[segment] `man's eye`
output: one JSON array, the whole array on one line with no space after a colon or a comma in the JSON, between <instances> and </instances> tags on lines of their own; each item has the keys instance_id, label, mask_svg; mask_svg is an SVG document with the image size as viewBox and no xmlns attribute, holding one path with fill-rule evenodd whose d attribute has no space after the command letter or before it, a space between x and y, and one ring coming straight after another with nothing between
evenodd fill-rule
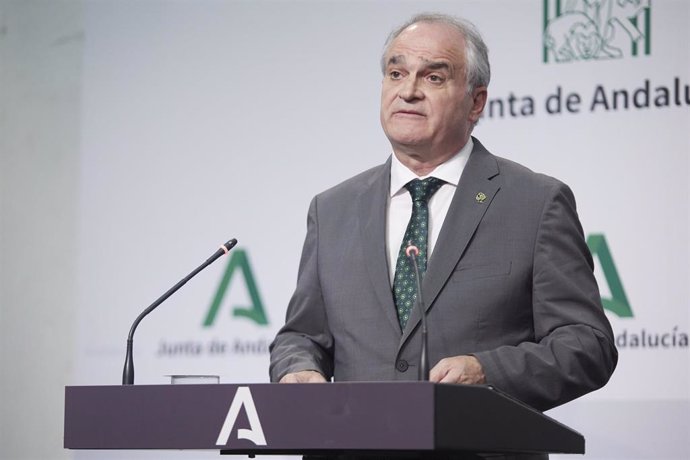
<instances>
[{"instance_id":1,"label":"man's eye","mask_svg":"<svg viewBox=\"0 0 690 460\"><path fill-rule=\"evenodd\" d=\"M390 71L389 74L390 78L396 80L401 78L402 77L402 73L398 71L394 70L392 71Z\"/></svg>"},{"instance_id":2,"label":"man's eye","mask_svg":"<svg viewBox=\"0 0 690 460\"><path fill-rule=\"evenodd\" d=\"M433 83L442 83L444 80L441 76L433 74L428 76L429 81L430 81Z\"/></svg>"}]
</instances>

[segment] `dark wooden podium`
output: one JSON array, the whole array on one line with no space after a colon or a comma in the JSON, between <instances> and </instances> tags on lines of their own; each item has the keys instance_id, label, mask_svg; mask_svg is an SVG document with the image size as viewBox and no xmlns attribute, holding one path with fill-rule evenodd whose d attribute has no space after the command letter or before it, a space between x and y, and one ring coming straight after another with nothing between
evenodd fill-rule
<instances>
[{"instance_id":1,"label":"dark wooden podium","mask_svg":"<svg viewBox=\"0 0 690 460\"><path fill-rule=\"evenodd\" d=\"M347 454L521 453L584 453L584 437L575 431L489 386L443 385L424 382L382 382L378 383L278 384L141 385L131 386L66 386L64 447L71 449L214 449L222 453L255 455L266 454Z\"/></svg>"}]
</instances>

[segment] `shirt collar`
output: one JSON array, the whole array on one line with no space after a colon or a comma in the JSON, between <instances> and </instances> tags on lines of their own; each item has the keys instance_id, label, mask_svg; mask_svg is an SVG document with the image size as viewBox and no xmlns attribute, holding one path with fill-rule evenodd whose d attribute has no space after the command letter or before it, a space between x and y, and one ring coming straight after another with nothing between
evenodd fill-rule
<instances>
[{"instance_id":1,"label":"shirt collar","mask_svg":"<svg viewBox=\"0 0 690 460\"><path fill-rule=\"evenodd\" d=\"M442 180L447 183L457 187L462 173L472 151L473 147L473 141L471 137L462 149L450 159L438 166L429 174L423 177L419 177L399 161L395 154L392 155L390 189L391 198L401 192L404 188L405 184L414 179L424 179L428 177L435 177Z\"/></svg>"}]
</instances>

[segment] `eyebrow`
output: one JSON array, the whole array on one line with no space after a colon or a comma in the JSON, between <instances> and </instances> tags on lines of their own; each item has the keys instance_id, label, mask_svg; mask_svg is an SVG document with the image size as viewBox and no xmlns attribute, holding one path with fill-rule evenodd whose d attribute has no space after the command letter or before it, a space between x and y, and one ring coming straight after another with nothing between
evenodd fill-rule
<instances>
[{"instance_id":1,"label":"eyebrow","mask_svg":"<svg viewBox=\"0 0 690 460\"><path fill-rule=\"evenodd\" d=\"M445 62L429 62L429 64L425 67L431 70L446 70L451 71L451 68L449 64Z\"/></svg>"},{"instance_id":2,"label":"eyebrow","mask_svg":"<svg viewBox=\"0 0 690 460\"><path fill-rule=\"evenodd\" d=\"M396 55L390 57L387 62L387 65L403 63L406 61L405 57L402 55Z\"/></svg>"},{"instance_id":3,"label":"eyebrow","mask_svg":"<svg viewBox=\"0 0 690 460\"><path fill-rule=\"evenodd\" d=\"M431 70L446 70L452 74L452 69L450 65L446 62L440 61L425 61L425 68ZM404 55L394 55L389 58L386 65L392 65L405 63L406 59Z\"/></svg>"}]
</instances>

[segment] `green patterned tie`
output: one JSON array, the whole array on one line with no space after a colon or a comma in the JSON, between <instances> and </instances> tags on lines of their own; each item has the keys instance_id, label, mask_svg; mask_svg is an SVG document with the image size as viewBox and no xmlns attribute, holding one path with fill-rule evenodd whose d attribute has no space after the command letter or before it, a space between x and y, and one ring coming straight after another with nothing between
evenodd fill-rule
<instances>
[{"instance_id":1,"label":"green patterned tie","mask_svg":"<svg viewBox=\"0 0 690 460\"><path fill-rule=\"evenodd\" d=\"M427 261L428 215L428 202L432 195L445 183L441 180L431 177L423 180L415 179L405 185L412 197L413 204L411 217L404 235L397 261L393 286L393 293L399 321L402 331L409 320L410 312L416 299L416 287L415 276L412 264L406 255L405 250L410 243L416 246L419 250L417 260L420 276L426 271Z\"/></svg>"}]
</instances>

